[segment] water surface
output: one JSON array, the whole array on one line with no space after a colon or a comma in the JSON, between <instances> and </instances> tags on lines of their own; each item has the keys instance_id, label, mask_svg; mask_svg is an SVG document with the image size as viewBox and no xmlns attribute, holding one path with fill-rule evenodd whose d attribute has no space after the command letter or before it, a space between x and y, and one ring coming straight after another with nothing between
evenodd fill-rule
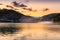
<instances>
[{"instance_id":1,"label":"water surface","mask_svg":"<svg viewBox=\"0 0 60 40\"><path fill-rule=\"evenodd\" d=\"M0 34L0 40L60 40L60 25L56 23L48 22L41 22L37 23L10 23L12 24L8 23L0 23L0 27L3 26L5 27L6 26L10 27L8 26L14 24L12 25L20 28L23 28L21 29L15 33L14 34L10 34L4 35L5 34Z\"/></svg>"}]
</instances>

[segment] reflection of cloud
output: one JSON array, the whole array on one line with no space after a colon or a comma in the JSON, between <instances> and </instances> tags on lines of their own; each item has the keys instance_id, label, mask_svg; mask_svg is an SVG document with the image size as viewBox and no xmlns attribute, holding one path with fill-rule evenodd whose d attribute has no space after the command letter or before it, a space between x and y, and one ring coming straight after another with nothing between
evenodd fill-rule
<instances>
[{"instance_id":1,"label":"reflection of cloud","mask_svg":"<svg viewBox=\"0 0 60 40\"><path fill-rule=\"evenodd\" d=\"M5 34L13 34L18 31L18 28L14 26L9 25L9 27L2 27L4 26L0 27L0 33Z\"/></svg>"},{"instance_id":2,"label":"reflection of cloud","mask_svg":"<svg viewBox=\"0 0 60 40\"><path fill-rule=\"evenodd\" d=\"M60 27L47 27L46 30L54 32L60 32Z\"/></svg>"},{"instance_id":3,"label":"reflection of cloud","mask_svg":"<svg viewBox=\"0 0 60 40\"><path fill-rule=\"evenodd\" d=\"M28 40L29 39L30 40L32 36L32 34L28 34L30 35L24 35L20 37L15 38L14 40Z\"/></svg>"}]
</instances>

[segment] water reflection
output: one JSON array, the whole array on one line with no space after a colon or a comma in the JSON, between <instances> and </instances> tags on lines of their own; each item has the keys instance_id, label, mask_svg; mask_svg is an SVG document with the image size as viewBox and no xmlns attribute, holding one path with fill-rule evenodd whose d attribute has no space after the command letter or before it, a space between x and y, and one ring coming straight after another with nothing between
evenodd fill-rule
<instances>
[{"instance_id":1,"label":"water reflection","mask_svg":"<svg viewBox=\"0 0 60 40\"><path fill-rule=\"evenodd\" d=\"M49 23L43 22L39 22L41 23L0 23L0 28L2 26L6 27L8 24L8 26L11 25L16 25L13 27L17 26L16 27L24 29L22 30L16 31L18 32L11 35L1 36L0 34L0 40L60 40L60 31L59 33L60 29L60 25L59 24L51 23L47 22Z\"/></svg>"}]
</instances>

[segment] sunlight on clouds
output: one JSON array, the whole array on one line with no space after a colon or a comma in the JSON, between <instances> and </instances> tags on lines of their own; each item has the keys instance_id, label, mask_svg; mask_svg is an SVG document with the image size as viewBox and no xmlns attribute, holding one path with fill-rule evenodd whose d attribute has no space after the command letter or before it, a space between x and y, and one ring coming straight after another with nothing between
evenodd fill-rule
<instances>
[{"instance_id":1,"label":"sunlight on clouds","mask_svg":"<svg viewBox=\"0 0 60 40\"><path fill-rule=\"evenodd\" d=\"M19 10L15 10L15 11L17 11L25 15L36 16L36 17L39 17L44 15L46 15L51 13L55 13L56 12L56 13L59 13L60 12L60 6L59 6L59 3L27 3L28 8L32 8L34 10L36 9L37 10L37 12L33 12L33 11L25 10L20 7L14 7L11 2L2 2L3 5L0 5L1 10L3 8L11 9L11 8L7 8L6 5L10 5ZM42 11L45 10L47 7L49 10L46 11ZM13 10L14 10L14 9Z\"/></svg>"}]
</instances>

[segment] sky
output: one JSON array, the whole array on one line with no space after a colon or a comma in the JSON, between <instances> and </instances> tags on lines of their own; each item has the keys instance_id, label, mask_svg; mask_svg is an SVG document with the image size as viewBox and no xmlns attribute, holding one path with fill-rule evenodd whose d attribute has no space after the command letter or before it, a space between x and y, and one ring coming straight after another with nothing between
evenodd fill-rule
<instances>
[{"instance_id":1,"label":"sky","mask_svg":"<svg viewBox=\"0 0 60 40\"><path fill-rule=\"evenodd\" d=\"M42 1L47 1L45 2L49 1L47 2L53 2L51 1L56 2L60 1L60 0L28 0L31 1L35 2ZM1 1L28 1L26 0L0 0Z\"/></svg>"},{"instance_id":2,"label":"sky","mask_svg":"<svg viewBox=\"0 0 60 40\"><path fill-rule=\"evenodd\" d=\"M10 2L16 1L19 2L23 2L27 4L29 5L27 6L29 6L33 9L39 10L38 11L35 15L35 12L33 13L28 14L28 11L27 13L28 15L32 15L36 16L36 15L39 16L47 14L54 12L58 12L59 14L60 10L60 0L0 0L0 2L3 2L7 4ZM47 8L51 11L45 11L47 12L42 11L46 8ZM30 2L27 2L28 1ZM37 15L37 13L38 13L38 14Z\"/></svg>"},{"instance_id":3,"label":"sky","mask_svg":"<svg viewBox=\"0 0 60 40\"><path fill-rule=\"evenodd\" d=\"M49 8L55 7L52 9L56 8L59 8L60 6L59 7L60 1L60 0L29 0L28 4L34 8L40 8L40 7L44 8L44 7L48 8L51 7ZM27 0L0 0L1 3L2 1L7 3L10 2L14 1L21 2L25 2L25 4ZM36 5L37 5L37 6L36 7Z\"/></svg>"},{"instance_id":4,"label":"sky","mask_svg":"<svg viewBox=\"0 0 60 40\"><path fill-rule=\"evenodd\" d=\"M44 7L48 8L51 7L49 8L55 7L52 9L57 8L59 8L60 6L59 7L60 1L60 0L28 0L30 2L26 2L27 0L0 0L0 2L6 2L6 3L15 1L19 2L23 2L27 3L34 8L40 8L38 7L42 8L40 7L44 8ZM37 6L36 7L36 5L37 5Z\"/></svg>"}]
</instances>

